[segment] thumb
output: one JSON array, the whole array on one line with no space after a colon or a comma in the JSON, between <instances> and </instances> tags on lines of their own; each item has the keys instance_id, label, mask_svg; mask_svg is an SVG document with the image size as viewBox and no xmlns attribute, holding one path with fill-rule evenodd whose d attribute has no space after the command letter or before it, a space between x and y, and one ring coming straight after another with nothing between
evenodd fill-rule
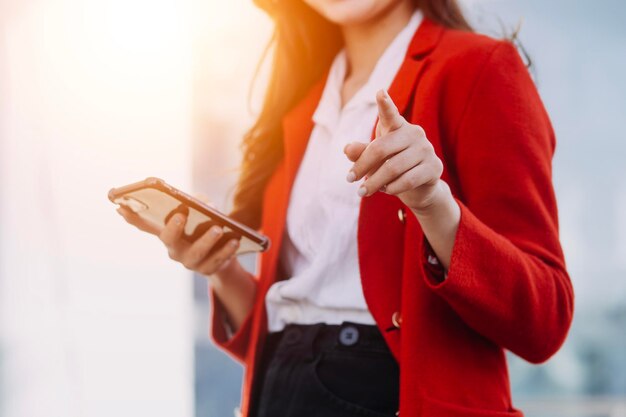
<instances>
[{"instance_id":1,"label":"thumb","mask_svg":"<svg viewBox=\"0 0 626 417\"><path fill-rule=\"evenodd\" d=\"M360 156L367 146L367 143L357 142L351 142L344 147L344 152L350 161L355 162Z\"/></svg>"},{"instance_id":2,"label":"thumb","mask_svg":"<svg viewBox=\"0 0 626 417\"><path fill-rule=\"evenodd\" d=\"M401 115L386 90L379 90L376 95L376 99L378 107L379 119L379 124L381 128L381 133L386 133L398 129L405 123L405 119Z\"/></svg>"}]
</instances>

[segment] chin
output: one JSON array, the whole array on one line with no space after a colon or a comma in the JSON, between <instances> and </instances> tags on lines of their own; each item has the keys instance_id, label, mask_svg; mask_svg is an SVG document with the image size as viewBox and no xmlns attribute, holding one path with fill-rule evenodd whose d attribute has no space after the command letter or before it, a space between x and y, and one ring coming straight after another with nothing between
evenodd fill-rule
<instances>
[{"instance_id":1,"label":"chin","mask_svg":"<svg viewBox=\"0 0 626 417\"><path fill-rule=\"evenodd\" d=\"M364 24L372 20L394 5L401 2L401 0L303 0L312 8L329 21L340 26L348 26Z\"/></svg>"}]
</instances>

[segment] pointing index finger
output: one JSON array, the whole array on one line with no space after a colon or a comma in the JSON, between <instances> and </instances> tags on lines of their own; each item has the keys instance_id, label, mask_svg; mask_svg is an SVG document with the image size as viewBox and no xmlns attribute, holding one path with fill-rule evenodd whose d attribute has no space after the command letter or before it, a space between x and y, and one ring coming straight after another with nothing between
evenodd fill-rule
<instances>
[{"instance_id":1,"label":"pointing index finger","mask_svg":"<svg viewBox=\"0 0 626 417\"><path fill-rule=\"evenodd\" d=\"M400 114L396 106L386 90L379 90L377 93L376 98L378 106L379 120L379 124L381 124L383 129L383 133L392 131L398 129L404 124L405 120Z\"/></svg>"}]
</instances>

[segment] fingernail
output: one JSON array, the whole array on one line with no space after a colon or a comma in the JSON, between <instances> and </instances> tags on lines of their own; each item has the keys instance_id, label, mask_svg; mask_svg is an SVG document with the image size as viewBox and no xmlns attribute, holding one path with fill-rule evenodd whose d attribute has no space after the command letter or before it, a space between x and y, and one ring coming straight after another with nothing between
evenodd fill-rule
<instances>
[{"instance_id":1,"label":"fingernail","mask_svg":"<svg viewBox=\"0 0 626 417\"><path fill-rule=\"evenodd\" d=\"M183 216L179 214L178 214L174 216L174 220L175 224L179 226L182 225L183 221Z\"/></svg>"},{"instance_id":2,"label":"fingernail","mask_svg":"<svg viewBox=\"0 0 626 417\"><path fill-rule=\"evenodd\" d=\"M358 192L359 197L362 197L366 195L367 193L367 189L363 186L359 187L357 194Z\"/></svg>"},{"instance_id":3,"label":"fingernail","mask_svg":"<svg viewBox=\"0 0 626 417\"><path fill-rule=\"evenodd\" d=\"M385 99L390 99L390 97L386 89L384 91L383 89L383 94Z\"/></svg>"},{"instance_id":4,"label":"fingernail","mask_svg":"<svg viewBox=\"0 0 626 417\"><path fill-rule=\"evenodd\" d=\"M213 226L212 228L211 226L210 232L215 236L220 235L222 231L222 229L218 226Z\"/></svg>"},{"instance_id":5,"label":"fingernail","mask_svg":"<svg viewBox=\"0 0 626 417\"><path fill-rule=\"evenodd\" d=\"M356 175L354 171L352 170L350 170L346 177L346 180L351 183L355 181L356 179Z\"/></svg>"},{"instance_id":6,"label":"fingernail","mask_svg":"<svg viewBox=\"0 0 626 417\"><path fill-rule=\"evenodd\" d=\"M237 240L231 240L229 243L230 246L232 247L236 247L238 245L239 241Z\"/></svg>"},{"instance_id":7,"label":"fingernail","mask_svg":"<svg viewBox=\"0 0 626 417\"><path fill-rule=\"evenodd\" d=\"M346 144L343 149L344 154L348 152L346 150L347 148L350 144Z\"/></svg>"}]
</instances>

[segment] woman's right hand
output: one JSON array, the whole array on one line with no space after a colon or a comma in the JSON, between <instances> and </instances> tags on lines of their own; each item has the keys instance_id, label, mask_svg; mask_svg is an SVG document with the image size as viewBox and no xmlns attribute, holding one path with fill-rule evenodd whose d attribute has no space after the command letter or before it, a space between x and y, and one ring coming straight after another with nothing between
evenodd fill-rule
<instances>
[{"instance_id":1,"label":"woman's right hand","mask_svg":"<svg viewBox=\"0 0 626 417\"><path fill-rule=\"evenodd\" d=\"M191 243L182 238L186 221L186 215L178 213L171 217L164 227L155 226L147 222L131 210L124 206L120 206L117 211L126 221L141 230L159 237L167 249L170 258L180 263L188 269L208 277L227 268L234 260L239 243L239 239L231 239L220 249L209 255L212 248L222 236L224 230L218 226L214 226L197 239Z\"/></svg>"}]
</instances>

